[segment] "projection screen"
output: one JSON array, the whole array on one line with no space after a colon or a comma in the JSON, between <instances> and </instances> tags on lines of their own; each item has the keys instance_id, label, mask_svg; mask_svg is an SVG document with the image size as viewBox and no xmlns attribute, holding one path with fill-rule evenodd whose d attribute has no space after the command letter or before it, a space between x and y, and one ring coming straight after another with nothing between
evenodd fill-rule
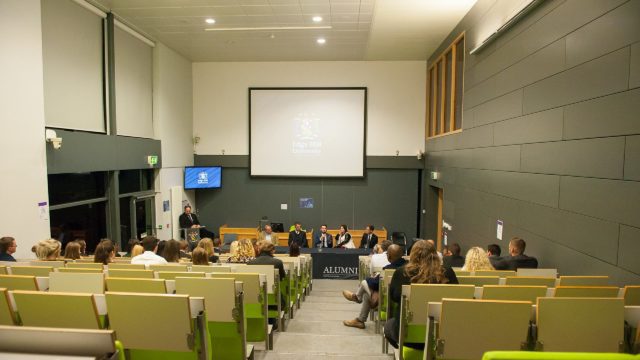
<instances>
[{"instance_id":1,"label":"projection screen","mask_svg":"<svg viewBox=\"0 0 640 360\"><path fill-rule=\"evenodd\" d=\"M249 88L250 150L250 176L311 177L364 177L364 172L367 107L367 88Z\"/></svg>"}]
</instances>

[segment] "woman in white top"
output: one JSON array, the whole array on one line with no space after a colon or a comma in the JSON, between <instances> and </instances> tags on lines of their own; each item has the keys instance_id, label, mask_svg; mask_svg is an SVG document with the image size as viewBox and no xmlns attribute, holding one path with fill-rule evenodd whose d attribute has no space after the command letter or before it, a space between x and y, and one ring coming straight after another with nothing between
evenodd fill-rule
<instances>
[{"instance_id":1,"label":"woman in white top","mask_svg":"<svg viewBox=\"0 0 640 360\"><path fill-rule=\"evenodd\" d=\"M348 231L347 225L343 224L344 225L340 225L340 231L338 235L337 236L336 243L336 247L340 248L344 248L353 249L355 248L351 235Z\"/></svg>"}]
</instances>

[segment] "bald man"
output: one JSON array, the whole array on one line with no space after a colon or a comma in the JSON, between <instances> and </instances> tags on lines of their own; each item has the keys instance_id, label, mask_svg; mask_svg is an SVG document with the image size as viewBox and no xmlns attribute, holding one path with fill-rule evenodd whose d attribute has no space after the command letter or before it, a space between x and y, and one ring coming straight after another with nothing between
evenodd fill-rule
<instances>
[{"instance_id":1,"label":"bald man","mask_svg":"<svg viewBox=\"0 0 640 360\"><path fill-rule=\"evenodd\" d=\"M375 274L375 275L364 280L360 284L356 293L345 290L343 292L343 296L348 300L362 304L360 314L356 319L343 321L344 326L353 327L361 329L365 329L365 323L368 317L371 308L377 306L377 301L378 295L380 274ZM408 262L403 257L403 250L398 244L392 244L387 249L387 256L389 264L382 268L383 270L390 269L396 269Z\"/></svg>"}]
</instances>

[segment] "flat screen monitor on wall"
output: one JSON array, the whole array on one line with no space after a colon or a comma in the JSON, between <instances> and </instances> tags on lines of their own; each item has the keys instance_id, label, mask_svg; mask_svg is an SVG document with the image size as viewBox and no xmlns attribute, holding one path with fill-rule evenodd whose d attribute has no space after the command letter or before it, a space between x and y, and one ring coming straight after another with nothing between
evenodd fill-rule
<instances>
[{"instance_id":1,"label":"flat screen monitor on wall","mask_svg":"<svg viewBox=\"0 0 640 360\"><path fill-rule=\"evenodd\" d=\"M249 88L250 151L250 176L307 177L364 177L366 134L367 104L367 88Z\"/></svg>"},{"instance_id":2,"label":"flat screen monitor on wall","mask_svg":"<svg viewBox=\"0 0 640 360\"><path fill-rule=\"evenodd\" d=\"M185 167L184 178L184 186L185 190L200 189L217 188L221 188L221 175L222 167Z\"/></svg>"}]
</instances>

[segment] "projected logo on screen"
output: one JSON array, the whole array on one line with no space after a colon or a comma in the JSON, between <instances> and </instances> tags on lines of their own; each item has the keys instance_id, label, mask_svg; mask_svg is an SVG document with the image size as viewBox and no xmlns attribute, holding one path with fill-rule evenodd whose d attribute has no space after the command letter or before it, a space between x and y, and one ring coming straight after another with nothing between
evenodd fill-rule
<instances>
[{"instance_id":1,"label":"projected logo on screen","mask_svg":"<svg viewBox=\"0 0 640 360\"><path fill-rule=\"evenodd\" d=\"M205 185L209 183L208 173L204 171L198 173L197 182L200 185Z\"/></svg>"},{"instance_id":2,"label":"projected logo on screen","mask_svg":"<svg viewBox=\"0 0 640 360\"><path fill-rule=\"evenodd\" d=\"M322 142L320 136L320 121L316 114L300 113L293 121L294 128L293 132L294 136L292 144L292 153L297 154L320 154L322 149Z\"/></svg>"}]
</instances>

